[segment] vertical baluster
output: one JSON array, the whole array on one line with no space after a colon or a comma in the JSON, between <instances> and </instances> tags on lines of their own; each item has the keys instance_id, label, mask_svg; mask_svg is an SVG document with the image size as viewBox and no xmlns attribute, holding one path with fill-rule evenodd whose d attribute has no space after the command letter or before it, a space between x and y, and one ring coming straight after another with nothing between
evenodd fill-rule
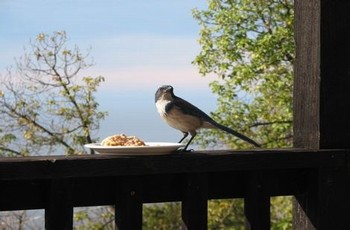
<instances>
[{"instance_id":1,"label":"vertical baluster","mask_svg":"<svg viewBox=\"0 0 350 230\"><path fill-rule=\"evenodd\" d=\"M117 196L115 210L115 221L117 229L122 230L128 230L130 229L135 230L142 229L142 183L140 178L130 177L124 177L120 183L119 193Z\"/></svg>"},{"instance_id":2,"label":"vertical baluster","mask_svg":"<svg viewBox=\"0 0 350 230\"><path fill-rule=\"evenodd\" d=\"M48 181L48 185L45 212L45 229L50 230L66 230L73 229L73 213L72 194L73 184L71 179L53 179Z\"/></svg>"},{"instance_id":3,"label":"vertical baluster","mask_svg":"<svg viewBox=\"0 0 350 230\"><path fill-rule=\"evenodd\" d=\"M207 230L207 212L208 192L208 188L207 175L203 173L197 173L195 174L191 174L187 175L186 180L183 199L182 204L182 214L183 224L184 224L183 228L186 229Z\"/></svg>"},{"instance_id":4,"label":"vertical baluster","mask_svg":"<svg viewBox=\"0 0 350 230\"><path fill-rule=\"evenodd\" d=\"M246 220L246 229L255 230L259 229L260 230L270 230L270 197L267 190L267 182L264 176L263 172L253 171L248 177L245 196L244 201L244 209Z\"/></svg>"}]
</instances>

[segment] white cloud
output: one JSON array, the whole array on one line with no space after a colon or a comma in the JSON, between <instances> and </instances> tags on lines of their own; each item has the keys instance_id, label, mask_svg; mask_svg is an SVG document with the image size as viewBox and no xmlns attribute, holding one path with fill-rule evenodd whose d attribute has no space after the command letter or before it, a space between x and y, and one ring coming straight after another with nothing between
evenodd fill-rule
<instances>
[{"instance_id":1,"label":"white cloud","mask_svg":"<svg viewBox=\"0 0 350 230\"><path fill-rule=\"evenodd\" d=\"M120 91L124 91L130 88L150 88L155 89L162 85L168 84L176 87L200 89L198 88L208 89L208 83L216 78L213 76L209 76L203 77L197 72L195 68L170 68L172 67L165 68L145 67L138 67L127 69L117 69L109 71L104 71L100 69L94 69L90 74L96 75L100 75L104 76L106 81L101 87L103 89L115 89Z\"/></svg>"},{"instance_id":2,"label":"white cloud","mask_svg":"<svg viewBox=\"0 0 350 230\"><path fill-rule=\"evenodd\" d=\"M109 38L99 38L91 42L92 50L92 55L97 65L104 68L120 68L140 66L155 66L159 67L170 66L190 66L192 61L200 50L195 37L154 35L146 34L136 34L132 35L127 35L121 36L115 35Z\"/></svg>"},{"instance_id":3,"label":"white cloud","mask_svg":"<svg viewBox=\"0 0 350 230\"><path fill-rule=\"evenodd\" d=\"M105 38L99 38L93 41L92 45L93 49L91 54L94 58L95 66L88 70L90 74L106 76L106 83L101 87L106 88L116 88L123 90L131 86L142 88L149 87L156 88L161 85L168 84L184 88L194 87L195 88L208 88L208 83L214 79L214 76L202 77L198 72L198 68L191 64L196 55L200 50L195 38L190 36L170 36L150 34L116 36Z\"/></svg>"}]
</instances>

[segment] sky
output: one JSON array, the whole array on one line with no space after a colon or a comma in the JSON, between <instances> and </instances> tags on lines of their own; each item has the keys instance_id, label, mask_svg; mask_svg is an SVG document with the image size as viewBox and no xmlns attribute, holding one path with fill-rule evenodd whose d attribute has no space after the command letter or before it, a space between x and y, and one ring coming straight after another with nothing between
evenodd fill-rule
<instances>
[{"instance_id":1,"label":"sky","mask_svg":"<svg viewBox=\"0 0 350 230\"><path fill-rule=\"evenodd\" d=\"M181 138L182 134L168 126L162 121L157 113L154 102L154 94L158 87L165 84L175 87L175 94L189 101L208 113L215 110L216 104L216 97L212 94L208 85L214 76L203 77L198 73L198 69L191 63L200 50L198 43L199 33L199 26L192 16L192 8L205 9L207 2L203 0L76 0L0 0L0 75L9 66L14 65L14 59L22 56L24 47L28 47L30 40L34 40L39 33L43 32L49 34L55 31L66 31L69 39L68 45L78 45L81 50L89 50L95 65L86 71L91 76L103 75L106 81L99 88L96 96L102 111L106 111L110 114L101 124L100 130L95 134L102 139L109 135L124 133L128 135L135 135L146 141L159 141L176 142Z\"/></svg>"}]
</instances>

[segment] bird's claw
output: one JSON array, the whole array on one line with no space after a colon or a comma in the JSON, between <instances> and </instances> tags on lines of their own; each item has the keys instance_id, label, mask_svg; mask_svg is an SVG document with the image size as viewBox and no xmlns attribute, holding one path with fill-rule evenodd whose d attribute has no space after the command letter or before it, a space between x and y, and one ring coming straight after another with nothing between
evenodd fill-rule
<instances>
[{"instance_id":1,"label":"bird's claw","mask_svg":"<svg viewBox=\"0 0 350 230\"><path fill-rule=\"evenodd\" d=\"M178 149L177 152L192 152L195 150L193 149L188 149L190 150L183 148L185 149Z\"/></svg>"}]
</instances>

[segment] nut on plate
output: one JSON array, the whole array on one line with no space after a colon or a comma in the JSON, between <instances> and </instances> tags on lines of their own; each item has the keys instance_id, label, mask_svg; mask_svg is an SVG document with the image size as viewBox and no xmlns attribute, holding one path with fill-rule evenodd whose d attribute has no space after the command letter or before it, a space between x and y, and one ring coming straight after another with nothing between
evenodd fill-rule
<instances>
[{"instance_id":1,"label":"nut on plate","mask_svg":"<svg viewBox=\"0 0 350 230\"><path fill-rule=\"evenodd\" d=\"M110 136L101 141L101 145L104 146L146 146L145 142L135 136L127 136L124 134L120 134L116 135Z\"/></svg>"}]
</instances>

